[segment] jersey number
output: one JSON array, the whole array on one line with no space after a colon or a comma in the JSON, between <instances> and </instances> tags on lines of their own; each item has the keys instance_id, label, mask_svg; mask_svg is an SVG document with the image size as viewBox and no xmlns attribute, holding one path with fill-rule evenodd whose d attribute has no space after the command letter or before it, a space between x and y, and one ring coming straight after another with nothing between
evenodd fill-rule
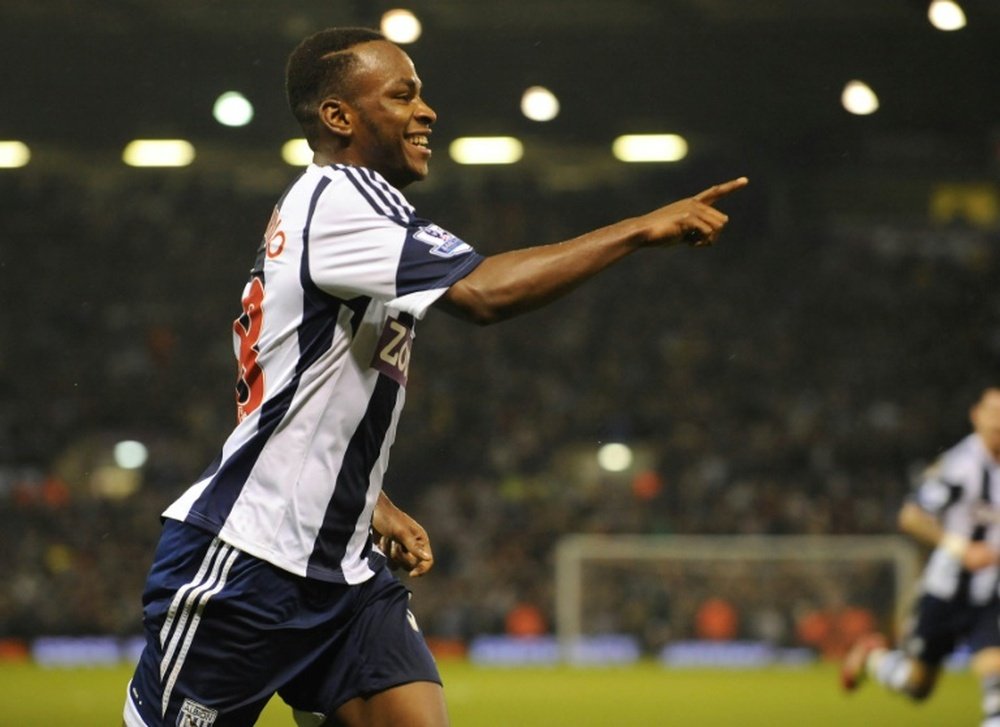
<instances>
[{"instance_id":1,"label":"jersey number","mask_svg":"<svg viewBox=\"0 0 1000 727\"><path fill-rule=\"evenodd\" d=\"M262 327L264 287L260 278L254 277L250 283L247 291L242 300L243 311L233 324L234 332L239 340L238 373L236 388L237 418L238 422L244 419L260 406L264 393L264 374L258 363L259 348L258 343Z\"/></svg>"}]
</instances>

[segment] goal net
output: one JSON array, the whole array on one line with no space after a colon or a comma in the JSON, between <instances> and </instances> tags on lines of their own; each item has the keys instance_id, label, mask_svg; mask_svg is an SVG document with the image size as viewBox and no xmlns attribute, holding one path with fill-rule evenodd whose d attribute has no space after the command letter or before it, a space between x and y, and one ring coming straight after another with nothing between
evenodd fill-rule
<instances>
[{"instance_id":1,"label":"goal net","mask_svg":"<svg viewBox=\"0 0 1000 727\"><path fill-rule=\"evenodd\" d=\"M764 661L788 656L839 658L857 636L874 628L892 635L908 610L921 565L921 552L910 540L897 536L676 536L570 535L561 540L556 550L555 588L556 632L562 653L567 657L580 642L611 636L631 638L641 653L668 661L701 652L692 651L693 645L743 644Z\"/></svg>"}]
</instances>

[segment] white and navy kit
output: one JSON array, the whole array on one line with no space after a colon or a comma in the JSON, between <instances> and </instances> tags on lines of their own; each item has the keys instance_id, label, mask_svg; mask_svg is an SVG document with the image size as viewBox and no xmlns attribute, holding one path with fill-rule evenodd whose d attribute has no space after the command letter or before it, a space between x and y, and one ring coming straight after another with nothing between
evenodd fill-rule
<instances>
[{"instance_id":1,"label":"white and navy kit","mask_svg":"<svg viewBox=\"0 0 1000 727\"><path fill-rule=\"evenodd\" d=\"M978 435L970 434L944 454L930 471L915 493L915 502L924 510L938 518L945 532L959 535L971 541L985 541L1000 553L1000 467L983 445ZM962 569L957 558L938 547L932 554L923 575L923 591L944 600L959 600L980 605L992 599L997 591L998 568L993 566L970 573Z\"/></svg>"},{"instance_id":2,"label":"white and navy kit","mask_svg":"<svg viewBox=\"0 0 1000 727\"><path fill-rule=\"evenodd\" d=\"M383 555L372 545L370 526L404 400L415 323L442 294L483 260L467 243L416 215L404 197L376 172L355 166L311 166L292 184L276 206L242 297L242 313L234 323L234 346L239 366L236 426L208 471L164 512L166 523L143 596L147 644L130 685L124 716L129 727L175 724L223 727L251 724L275 691L297 710L329 714L345 701L412 681L440 681L435 664L407 607L408 592L386 569Z\"/></svg>"},{"instance_id":3,"label":"white and navy kit","mask_svg":"<svg viewBox=\"0 0 1000 727\"><path fill-rule=\"evenodd\" d=\"M909 650L926 662L935 663L952 651L959 641L966 640L974 650L1000 645L1000 632L997 621L1000 611L997 604L998 568L993 566L972 572L965 570L955 555L938 546L932 553L922 575L921 590L913 632L907 642ZM937 518L945 532L955 534L974 542L985 542L1000 553L1000 466L987 450L978 435L972 433L943 454L927 474L914 494L914 501L924 510Z\"/></svg>"},{"instance_id":4,"label":"white and navy kit","mask_svg":"<svg viewBox=\"0 0 1000 727\"><path fill-rule=\"evenodd\" d=\"M292 573L333 582L359 583L371 577L369 527L403 404L415 322L456 281L468 274L482 259L468 244L417 216L403 196L376 173L356 166L312 166L291 186L275 210L243 299L243 314L234 326L234 342L241 372L238 390L239 422L212 468L163 514L217 534L221 540Z\"/></svg>"}]
</instances>

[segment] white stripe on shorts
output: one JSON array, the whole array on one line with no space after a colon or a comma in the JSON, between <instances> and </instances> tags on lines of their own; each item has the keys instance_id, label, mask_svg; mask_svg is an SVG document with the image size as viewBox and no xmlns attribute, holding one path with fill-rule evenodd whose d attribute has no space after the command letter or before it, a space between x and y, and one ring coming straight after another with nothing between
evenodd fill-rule
<instances>
[{"instance_id":1,"label":"white stripe on shorts","mask_svg":"<svg viewBox=\"0 0 1000 727\"><path fill-rule=\"evenodd\" d=\"M199 570L191 582L178 589L170 606L163 625L160 631L160 646L164 647L169 632L173 624L182 601L190 590L202 582L219 547L223 543L216 537L210 544ZM161 676L163 671L161 667Z\"/></svg>"},{"instance_id":2,"label":"white stripe on shorts","mask_svg":"<svg viewBox=\"0 0 1000 727\"><path fill-rule=\"evenodd\" d=\"M160 633L161 646L166 646L160 668L161 681L169 673L164 686L160 712L165 715L171 694L200 621L201 615L208 601L225 586L228 573L240 551L215 538L211 544L198 572L193 580L179 589L171 605ZM167 644L167 638L176 619L176 626Z\"/></svg>"},{"instance_id":3,"label":"white stripe on shorts","mask_svg":"<svg viewBox=\"0 0 1000 727\"><path fill-rule=\"evenodd\" d=\"M125 704L123 712L123 723L125 727L148 727L139 712L134 702L132 691L132 681L130 680L127 686Z\"/></svg>"}]
</instances>

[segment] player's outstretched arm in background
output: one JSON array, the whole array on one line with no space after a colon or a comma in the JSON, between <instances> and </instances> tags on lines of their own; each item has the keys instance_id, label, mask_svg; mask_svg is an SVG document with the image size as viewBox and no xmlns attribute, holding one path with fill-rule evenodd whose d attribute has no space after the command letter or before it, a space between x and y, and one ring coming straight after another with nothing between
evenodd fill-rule
<instances>
[{"instance_id":1,"label":"player's outstretched arm in background","mask_svg":"<svg viewBox=\"0 0 1000 727\"><path fill-rule=\"evenodd\" d=\"M714 207L719 200L749 184L747 178L742 177L711 187L692 197L680 200L638 217L630 218L563 242L511 251L488 257L470 274L452 286L439 302L440 307L450 313L483 325L497 322L540 307L566 294L582 282L640 248L686 244L704 246L713 244L728 221L728 216Z\"/></svg>"},{"instance_id":2,"label":"player's outstretched arm in background","mask_svg":"<svg viewBox=\"0 0 1000 727\"><path fill-rule=\"evenodd\" d=\"M379 546L387 556L392 566L405 568L410 576L421 576L432 568L434 560L429 538L425 529L414 519L395 505L384 492L381 492L372 517L372 526L378 538Z\"/></svg>"},{"instance_id":3,"label":"player's outstretched arm in background","mask_svg":"<svg viewBox=\"0 0 1000 727\"><path fill-rule=\"evenodd\" d=\"M940 547L955 557L966 570L973 571L996 564L1000 561L1000 554L989 544L983 541L971 541L964 537L944 530L937 518L924 510L914 502L906 502L898 514L898 527L919 542L932 547Z\"/></svg>"}]
</instances>

